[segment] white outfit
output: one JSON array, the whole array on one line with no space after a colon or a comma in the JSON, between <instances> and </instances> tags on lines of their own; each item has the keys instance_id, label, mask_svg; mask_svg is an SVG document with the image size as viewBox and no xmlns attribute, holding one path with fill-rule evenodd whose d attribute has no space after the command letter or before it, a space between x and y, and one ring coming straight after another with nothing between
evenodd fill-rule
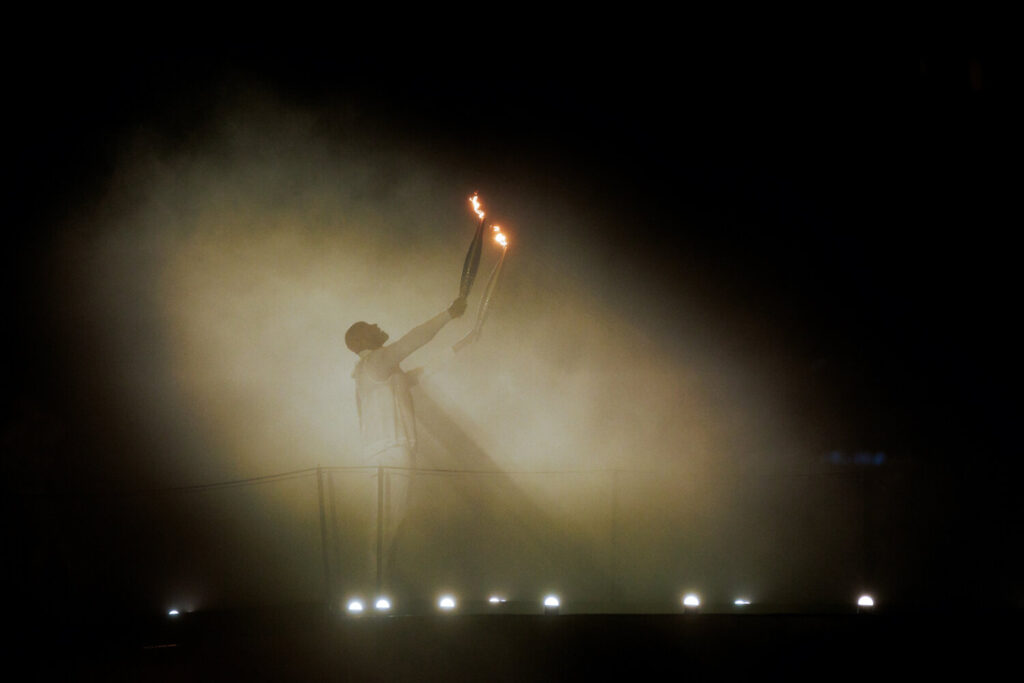
<instances>
[{"instance_id":1,"label":"white outfit","mask_svg":"<svg viewBox=\"0 0 1024 683\"><path fill-rule=\"evenodd\" d=\"M365 464L384 467L384 512L382 545L377 549L384 561L384 567L377 566L379 580L385 567L389 570L394 558L394 543L398 529L406 514L412 473L415 462L416 431L410 380L398 365L404 358L431 340L452 317L445 311L412 330L395 343L378 349L363 351L352 375L356 383L356 395L363 446L363 460ZM377 509L375 505L373 516L375 529L377 525Z\"/></svg>"},{"instance_id":2,"label":"white outfit","mask_svg":"<svg viewBox=\"0 0 1024 683\"><path fill-rule=\"evenodd\" d=\"M397 447L403 447L411 451L415 449L415 420L409 381L405 373L396 366L391 374L384 379L376 379L366 360L374 351L363 351L353 374L356 384L356 395L364 453L364 459L369 459L383 451Z\"/></svg>"}]
</instances>

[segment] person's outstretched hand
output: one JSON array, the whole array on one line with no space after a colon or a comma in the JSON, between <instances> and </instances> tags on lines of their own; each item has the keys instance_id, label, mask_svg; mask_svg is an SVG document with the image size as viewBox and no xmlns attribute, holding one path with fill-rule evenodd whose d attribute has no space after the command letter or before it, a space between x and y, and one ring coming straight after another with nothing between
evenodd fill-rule
<instances>
[{"instance_id":1,"label":"person's outstretched hand","mask_svg":"<svg viewBox=\"0 0 1024 683\"><path fill-rule=\"evenodd\" d=\"M452 318L457 318L463 315L467 306L467 301L465 297L460 297L453 301L453 302L447 310Z\"/></svg>"}]
</instances>

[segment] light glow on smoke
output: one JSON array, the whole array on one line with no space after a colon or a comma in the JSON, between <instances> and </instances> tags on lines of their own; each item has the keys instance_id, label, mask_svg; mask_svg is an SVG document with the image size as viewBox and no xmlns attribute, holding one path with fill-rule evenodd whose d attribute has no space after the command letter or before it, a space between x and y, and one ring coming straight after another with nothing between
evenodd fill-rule
<instances>
[{"instance_id":1,"label":"light glow on smoke","mask_svg":"<svg viewBox=\"0 0 1024 683\"><path fill-rule=\"evenodd\" d=\"M379 324L394 339L446 308L455 296L466 244L450 227L452 213L465 222L463 188L477 181L412 151L360 145L356 133L324 146L318 116L267 102L243 103L210 124L210 135L175 154L141 140L127 145L97 219L73 225L55 243L53 288L61 301L59 326L76 358L89 349L70 381L142 443L110 467L139 468L167 487L259 477L308 468L363 467L352 372L358 358L344 347L345 329L357 319ZM675 590L673 570L693 555L701 524L735 523L737 472L756 485L764 505L795 500L785 480L753 476L792 449L787 411L761 360L746 366L721 324L729 312L695 303L710 282L661 284L644 269L621 268L621 245L600 239L623 220L592 202L584 210L571 194L542 192L511 182L502 188L501 209L517 227L517 256L504 267L481 339L453 358L450 345L473 328L473 314L448 323L432 342L403 362L403 369L425 368L414 393L420 463L443 470L506 473L504 477L434 476L415 482L423 514L406 519L406 558L424 596L457 564L474 567L454 585L483 596L495 580L518 595L542 595L548 577L518 575L513 568L549 562L561 571L557 580L597 591L615 576L656 602ZM219 491L196 500L214 535L238 539L237 552L223 559L221 589L261 596L267 585L294 587L296 601L321 591L319 542L306 521L319 515L315 479L306 475L265 485ZM335 518L359 520L341 530L340 572L363 572L361 551L373 545L372 525L376 488L364 475L334 471L325 486L327 507ZM775 562L768 531L735 525L754 561ZM434 543L441 518L476 543ZM624 554L651 558L627 570L609 558ZM823 526L811 528L824 544L842 536ZM468 200L477 219L486 216L477 193ZM492 225L492 239L507 248L507 235ZM778 516L780 530L796 515ZM830 489L822 497L845 499Z\"/></svg>"}]
</instances>

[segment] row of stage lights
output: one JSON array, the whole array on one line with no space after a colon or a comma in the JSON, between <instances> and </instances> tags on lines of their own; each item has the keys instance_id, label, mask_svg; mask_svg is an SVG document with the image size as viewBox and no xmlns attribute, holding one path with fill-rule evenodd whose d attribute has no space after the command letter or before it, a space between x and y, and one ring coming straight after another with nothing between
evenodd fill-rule
<instances>
[{"instance_id":1,"label":"row of stage lights","mask_svg":"<svg viewBox=\"0 0 1024 683\"><path fill-rule=\"evenodd\" d=\"M443 612L454 612L457 607L457 600L452 594L446 594L439 597L436 607ZM684 611L697 611L701 606L701 601L698 595L690 593L682 596L681 603ZM560 606L560 599L557 595L551 594L544 597L542 604L546 614L558 613ZM346 608L349 614L356 615L364 613L367 608L361 599L353 598L348 601ZM858 597L857 602L858 611L871 609L875 606L874 599L869 595L865 594ZM381 613L388 613L392 608L390 600L385 597L380 597L374 603L374 610ZM491 595L487 602L493 606L499 606L507 602L506 598L496 595ZM749 599L740 597L734 600L733 605L739 609L753 604Z\"/></svg>"},{"instance_id":2,"label":"row of stage lights","mask_svg":"<svg viewBox=\"0 0 1024 683\"><path fill-rule=\"evenodd\" d=\"M438 610L445 612L454 612L457 608L457 601L454 595L446 594L439 597L436 605ZM560 607L560 599L557 595L551 594L544 597L542 603L545 614L558 614ZM696 611L700 609L701 603L700 597L692 592L682 597L681 602L684 611ZM351 598L346 605L346 610L350 615L357 616L367 611L367 607L360 598ZM857 598L857 611L868 611L873 609L875 605L874 599L869 594L863 594ZM390 612L392 608L391 601L386 597L381 596L373 604L373 610L381 614ZM493 606L499 606L507 603L507 599L498 595L493 595L488 598L488 603ZM753 604L750 600L745 598L738 598L733 601L733 605L739 609ZM180 613L178 609L173 608L168 611L168 617L177 617Z\"/></svg>"},{"instance_id":3,"label":"row of stage lights","mask_svg":"<svg viewBox=\"0 0 1024 683\"><path fill-rule=\"evenodd\" d=\"M440 611L447 612L455 611L457 607L457 600L452 594L444 594L437 600L437 607ZM348 601L346 608L349 613L355 615L364 613L367 609L363 601L357 598L353 598ZM547 595L543 601L544 611L558 610L560 606L560 599L555 595ZM385 613L391 610L391 601L385 597L380 597L374 603L374 611ZM489 604L497 606L507 603L507 599L493 594L488 600Z\"/></svg>"}]
</instances>

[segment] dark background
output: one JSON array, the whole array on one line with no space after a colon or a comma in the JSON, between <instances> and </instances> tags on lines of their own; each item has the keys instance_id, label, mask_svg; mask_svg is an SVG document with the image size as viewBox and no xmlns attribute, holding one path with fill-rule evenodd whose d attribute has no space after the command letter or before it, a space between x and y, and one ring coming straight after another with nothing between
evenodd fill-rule
<instances>
[{"instance_id":1,"label":"dark background","mask_svg":"<svg viewBox=\"0 0 1024 683\"><path fill-rule=\"evenodd\" d=\"M848 456L861 450L920 465L923 489L934 492L924 512L937 540L928 547L935 588L966 577L974 595L1021 606L1020 564L1009 549L1020 536L1022 518L1015 488L1021 470L1016 435L1018 356L1015 235L1019 221L1013 208L1016 70L1004 52L983 43L926 48L768 47L574 45L552 41L537 51L444 54L433 50L383 51L354 46L141 43L62 44L20 53L7 60L6 208L3 283L7 298L3 407L5 514L15 573L34 597L63 582L68 596L77 590L51 561L52 525L33 522L41 501L125 484L122 474L91 466L111 449L130 449L133 435L108 433L85 395L63 391L81 359L52 353L61 303L54 299L44 265L58 227L73 214L87 213L113 171L117 138L140 126L155 130L166 147L187 146L210 122L219 93L254 81L271 88L286 102L353 108L368 130L393 131L485 170L497 160L518 172L556 177L580 197L627 218L599 237L614 253L623 279L640 274L668 289L706 277L708 298L735 306L737 335L773 329L792 342L794 399L813 419L834 420L836 436L811 451L819 458L840 442ZM844 417L815 413L821 390L837 395ZM673 322L637 320L654 335L671 334Z\"/></svg>"}]
</instances>

